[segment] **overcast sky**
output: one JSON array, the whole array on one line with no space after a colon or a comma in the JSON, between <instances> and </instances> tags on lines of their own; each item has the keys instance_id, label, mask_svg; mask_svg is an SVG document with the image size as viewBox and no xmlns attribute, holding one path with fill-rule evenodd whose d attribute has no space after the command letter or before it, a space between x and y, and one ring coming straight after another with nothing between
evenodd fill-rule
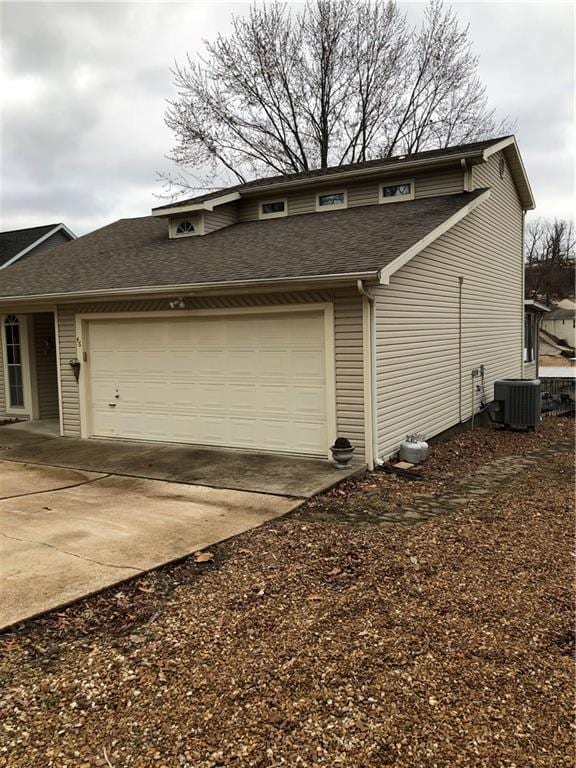
<instances>
[{"instance_id":1,"label":"overcast sky","mask_svg":"<svg viewBox=\"0 0 576 768\"><path fill-rule=\"evenodd\" d=\"M2 230L62 221L79 235L122 217L147 215L161 190L155 172L170 169L164 155L170 151L173 136L163 123L165 100L173 94L171 63L203 49L201 41L229 28L231 14L247 12L247 3L201 2L21 2L0 2L0 38L2 55L0 161L0 213ZM479 2L454 4L463 21L470 24L470 34L480 61L480 74L500 117L509 115L517 120L517 136L538 204L537 215L573 217L574 155L573 151L574 37L574 4L547 2ZM420 3L409 3L410 20L418 20L424 6Z\"/></svg>"}]
</instances>

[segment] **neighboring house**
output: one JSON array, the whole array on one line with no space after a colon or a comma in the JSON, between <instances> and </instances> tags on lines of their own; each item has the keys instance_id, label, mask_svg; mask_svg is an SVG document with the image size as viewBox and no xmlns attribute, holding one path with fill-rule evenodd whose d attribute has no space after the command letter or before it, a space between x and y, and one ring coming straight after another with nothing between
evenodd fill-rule
<instances>
[{"instance_id":1,"label":"neighboring house","mask_svg":"<svg viewBox=\"0 0 576 768\"><path fill-rule=\"evenodd\" d=\"M515 139L505 137L473 144L256 181L155 209L150 216L119 221L45 254L33 256L4 270L0 284L4 386L0 391L0 415L43 416L43 396L37 371L50 342L36 326L54 317L57 328L59 411L62 435L179 442L327 457L336 435L348 437L369 466L395 452L407 433L418 431L430 437L468 419L480 406L481 365L486 399L491 401L496 378L524 376L523 213L535 204Z\"/></svg>"},{"instance_id":2,"label":"neighboring house","mask_svg":"<svg viewBox=\"0 0 576 768\"><path fill-rule=\"evenodd\" d=\"M542 325L543 330L560 341L566 346L573 349L576 347L576 305L574 300L566 299L551 308L551 311L543 318Z\"/></svg>"},{"instance_id":3,"label":"neighboring house","mask_svg":"<svg viewBox=\"0 0 576 768\"><path fill-rule=\"evenodd\" d=\"M529 299L524 301L524 378L538 378L538 366L539 356L544 353L541 351L542 339L542 332L541 327L542 317L549 311L548 307L534 300Z\"/></svg>"},{"instance_id":4,"label":"neighboring house","mask_svg":"<svg viewBox=\"0 0 576 768\"><path fill-rule=\"evenodd\" d=\"M60 223L29 228L0 232L0 269L5 268L19 260L61 244L68 242L76 237L64 224Z\"/></svg>"},{"instance_id":5,"label":"neighboring house","mask_svg":"<svg viewBox=\"0 0 576 768\"><path fill-rule=\"evenodd\" d=\"M542 327L539 330L539 341L538 348L540 357L545 356L550 356L570 358L574 356L575 352L574 348L567 345L563 340L559 339L546 331ZM560 361L558 364L562 364Z\"/></svg>"}]
</instances>

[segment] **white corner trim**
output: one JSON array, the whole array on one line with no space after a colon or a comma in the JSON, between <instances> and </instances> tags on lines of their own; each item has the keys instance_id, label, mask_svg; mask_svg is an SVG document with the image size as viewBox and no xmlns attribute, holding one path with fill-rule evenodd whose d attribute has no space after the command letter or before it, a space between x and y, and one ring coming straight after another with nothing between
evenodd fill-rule
<instances>
[{"instance_id":1,"label":"white corner trim","mask_svg":"<svg viewBox=\"0 0 576 768\"><path fill-rule=\"evenodd\" d=\"M484 202L490 197L490 191L488 188L479 196L461 208L449 218L404 252L385 267L380 270L379 275L380 284L389 284L390 277L399 269L407 263L425 248L448 231L477 207Z\"/></svg>"},{"instance_id":2,"label":"white corner trim","mask_svg":"<svg viewBox=\"0 0 576 768\"><path fill-rule=\"evenodd\" d=\"M151 212L153 216L161 217L179 214L183 215L187 213L199 211L212 211L215 207L239 200L241 196L237 191L225 194L218 197L212 198L203 202L193 203L186 205L175 205L170 208L153 208Z\"/></svg>"},{"instance_id":3,"label":"white corner trim","mask_svg":"<svg viewBox=\"0 0 576 768\"><path fill-rule=\"evenodd\" d=\"M67 227L63 224L59 224L43 236L8 260L8 261L0 266L0 270L7 267L22 257L59 231L63 231L73 239L77 239L77 236Z\"/></svg>"},{"instance_id":4,"label":"white corner trim","mask_svg":"<svg viewBox=\"0 0 576 768\"><path fill-rule=\"evenodd\" d=\"M516 144L514 137L510 136L495 144L490 146L483 151L483 158L485 161L494 154L509 146Z\"/></svg>"}]
</instances>

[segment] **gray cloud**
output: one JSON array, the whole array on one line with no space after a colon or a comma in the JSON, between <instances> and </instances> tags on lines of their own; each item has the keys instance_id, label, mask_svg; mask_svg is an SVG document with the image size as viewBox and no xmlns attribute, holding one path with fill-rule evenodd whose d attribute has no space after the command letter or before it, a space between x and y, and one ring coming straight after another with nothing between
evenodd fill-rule
<instances>
[{"instance_id":1,"label":"gray cloud","mask_svg":"<svg viewBox=\"0 0 576 768\"><path fill-rule=\"evenodd\" d=\"M53 3L5 2L0 5L1 41L3 56L1 174L0 210L4 229L62 220L80 234L121 217L147 215L161 191L155 172L170 168L165 157L173 140L163 121L166 100L174 93L169 69L175 61L201 50L201 40L228 30L232 13L245 13L247 3ZM476 3L456 4L457 12L469 28L480 63L480 73L500 117L508 115L517 119L517 134L539 206L537 214L566 216L572 213L573 168L572 149L573 40L571 6L551 3ZM417 21L425 6L412 3L405 5L412 21Z\"/></svg>"}]
</instances>

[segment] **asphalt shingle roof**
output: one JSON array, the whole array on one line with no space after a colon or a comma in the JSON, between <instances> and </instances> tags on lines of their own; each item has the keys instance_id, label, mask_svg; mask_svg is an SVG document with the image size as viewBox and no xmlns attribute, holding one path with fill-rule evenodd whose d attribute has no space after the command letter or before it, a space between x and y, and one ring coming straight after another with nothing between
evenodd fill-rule
<instances>
[{"instance_id":1,"label":"asphalt shingle roof","mask_svg":"<svg viewBox=\"0 0 576 768\"><path fill-rule=\"evenodd\" d=\"M419 160L427 160L445 156L463 154L475 154L511 136L507 135L467 144L455 145L449 147L419 152L411 154L392 156L388 158L379 158L357 163L282 175L259 178L248 182L220 189L190 198L156 207L155 210L169 209L175 207L208 201L231 192L237 192L249 191L253 188L284 183L297 180L327 176L344 172L374 168L380 168L384 170L399 163L406 163Z\"/></svg>"},{"instance_id":2,"label":"asphalt shingle roof","mask_svg":"<svg viewBox=\"0 0 576 768\"><path fill-rule=\"evenodd\" d=\"M59 224L50 224L41 226L4 232L0 232L0 267L22 251L30 246L43 236L55 228Z\"/></svg>"},{"instance_id":3,"label":"asphalt shingle roof","mask_svg":"<svg viewBox=\"0 0 576 768\"><path fill-rule=\"evenodd\" d=\"M426 198L386 205L377 205L235 224L200 237L168 239L168 225L165 219L152 216L121 220L49 251L47 255L40 253L8 267L0 273L0 297L75 294L94 291L261 280L268 281L283 279L377 272L486 190L480 189L473 192Z\"/></svg>"}]
</instances>

